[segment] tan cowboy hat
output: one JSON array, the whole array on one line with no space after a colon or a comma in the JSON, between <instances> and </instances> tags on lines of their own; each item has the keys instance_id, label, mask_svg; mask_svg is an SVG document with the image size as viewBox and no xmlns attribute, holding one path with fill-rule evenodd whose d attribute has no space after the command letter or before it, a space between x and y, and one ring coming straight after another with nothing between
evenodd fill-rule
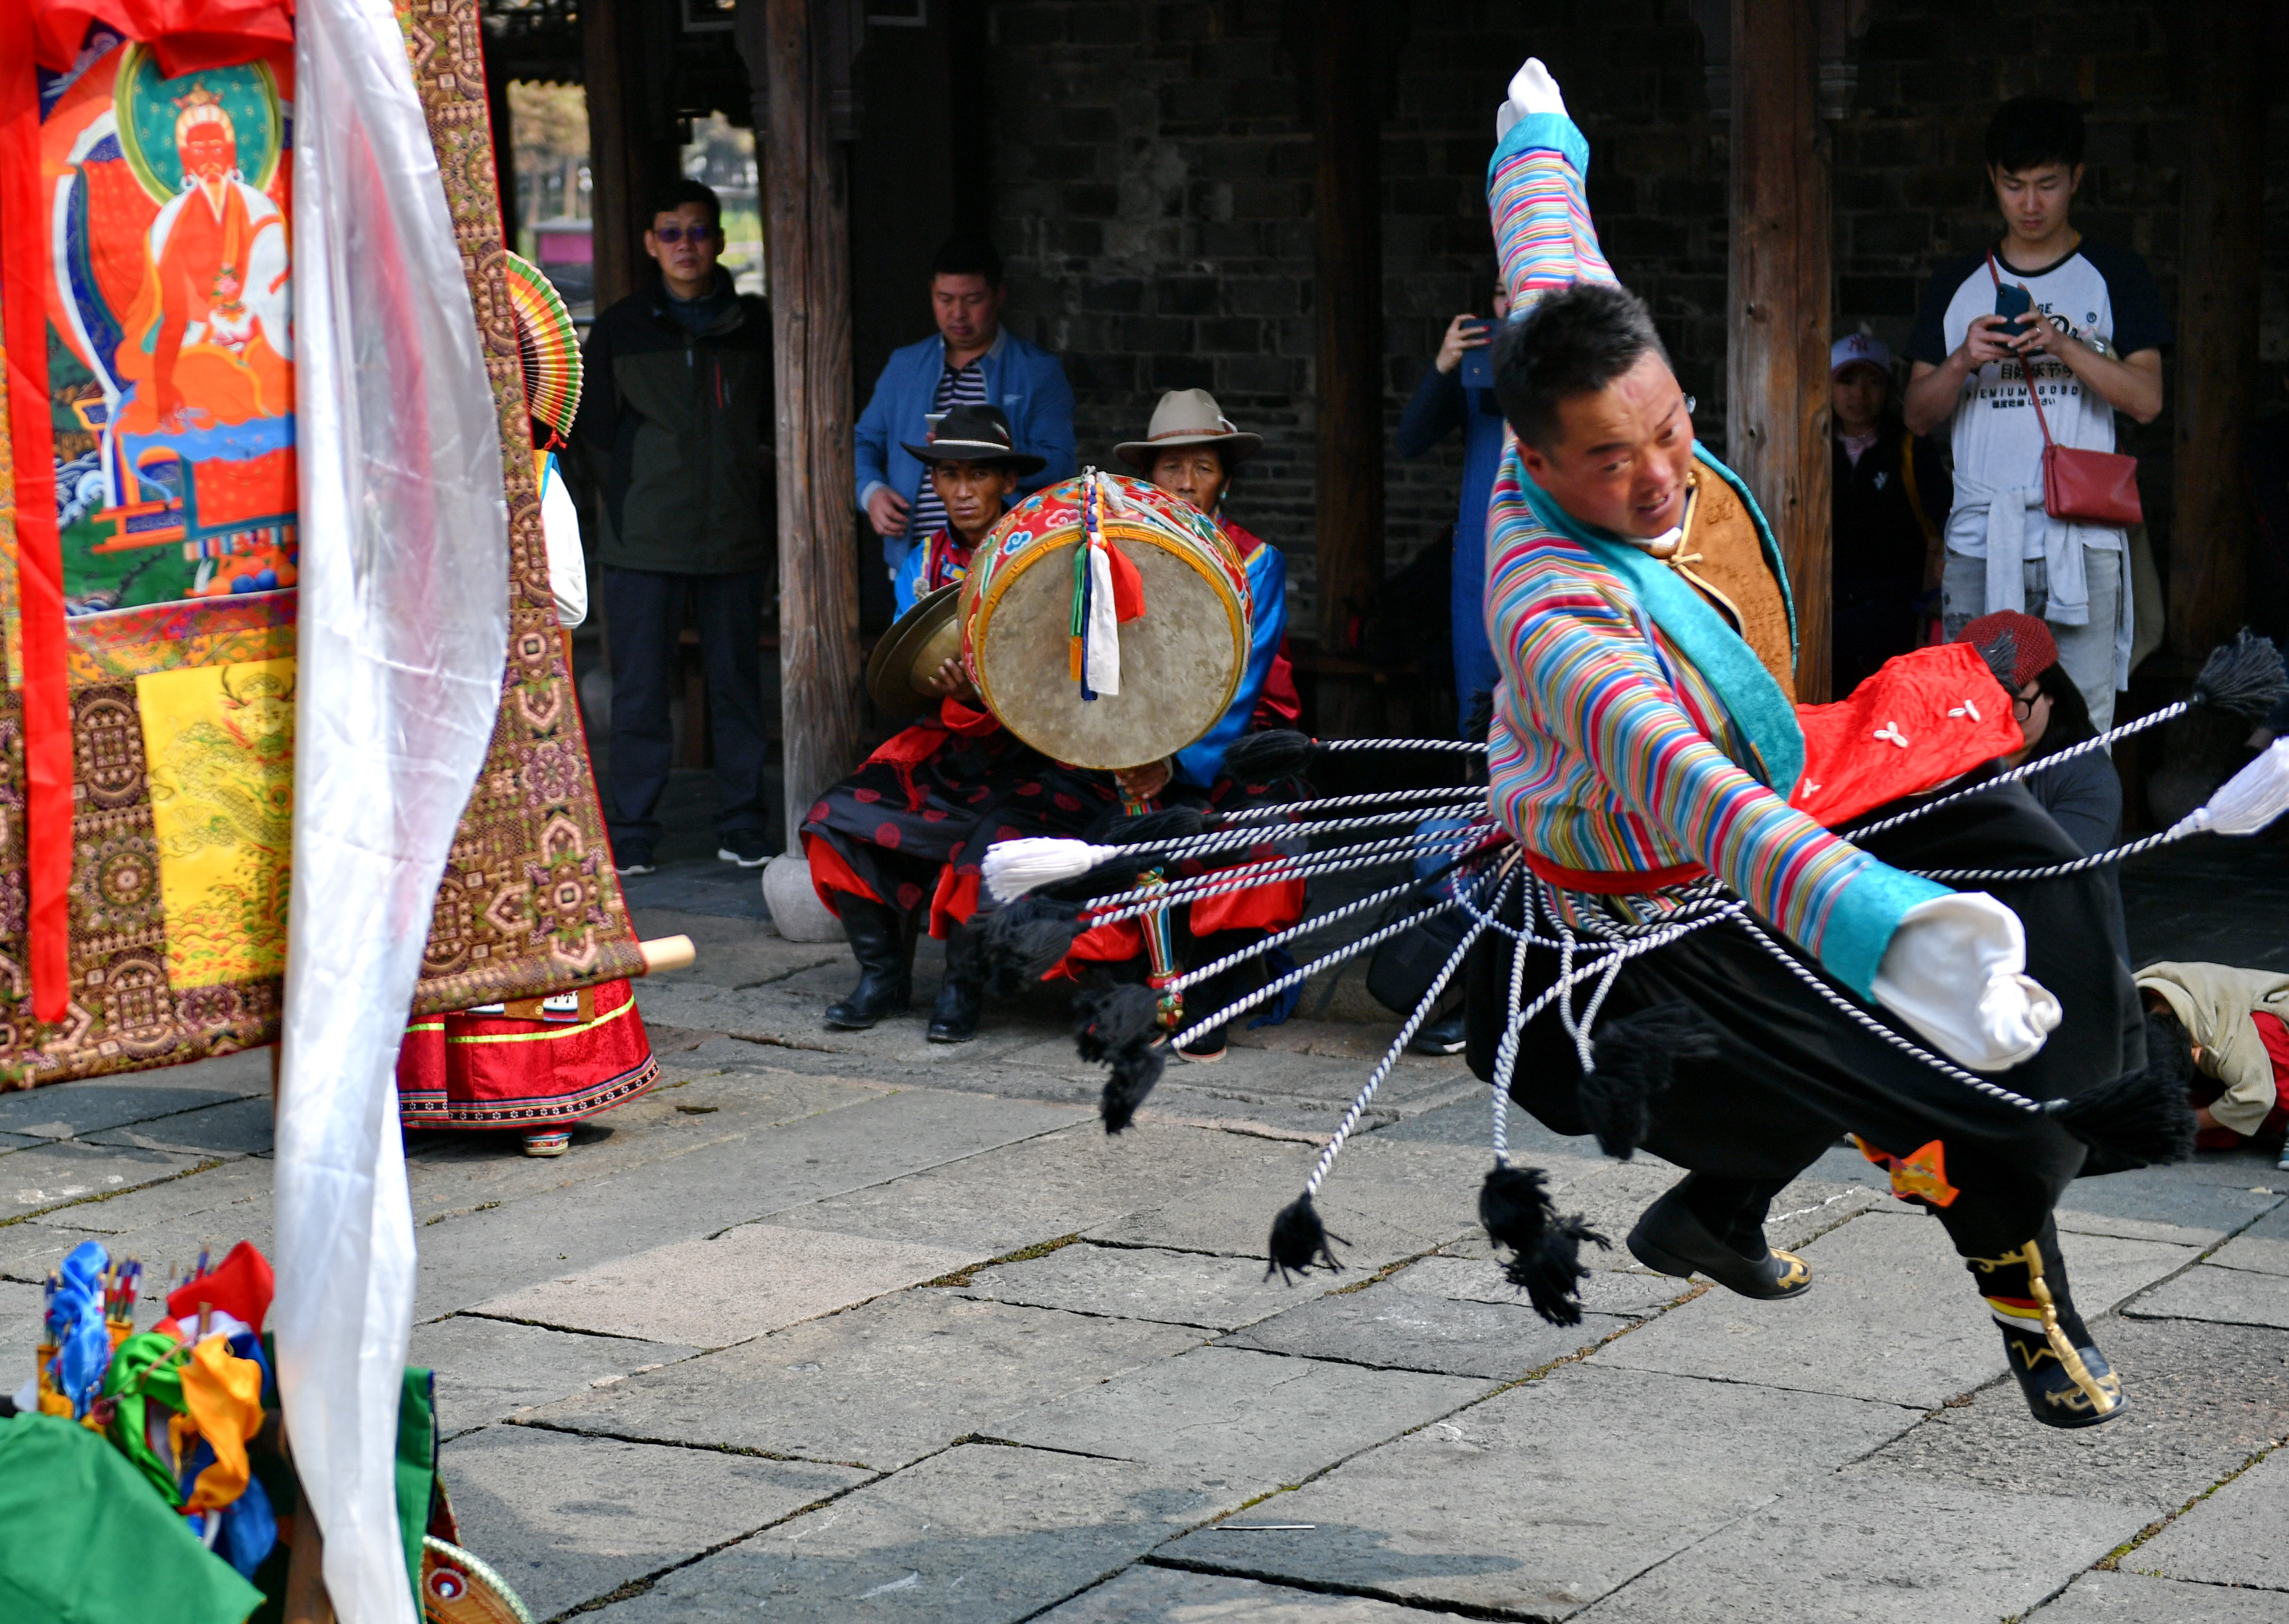
<instances>
[{"instance_id":1,"label":"tan cowboy hat","mask_svg":"<svg viewBox=\"0 0 2289 1624\"><path fill-rule=\"evenodd\" d=\"M1172 390L1163 394L1152 412L1146 440L1121 442L1114 447L1115 454L1135 467L1148 473L1156 457L1162 451L1206 445L1220 447L1229 466L1243 462L1262 449L1264 441L1257 434L1238 430L1222 413L1214 397L1204 389Z\"/></svg>"},{"instance_id":2,"label":"tan cowboy hat","mask_svg":"<svg viewBox=\"0 0 2289 1624\"><path fill-rule=\"evenodd\" d=\"M884 719L904 722L933 709L939 697L928 683L945 659L961 654L960 581L921 596L884 634L869 660L865 675L869 692Z\"/></svg>"}]
</instances>

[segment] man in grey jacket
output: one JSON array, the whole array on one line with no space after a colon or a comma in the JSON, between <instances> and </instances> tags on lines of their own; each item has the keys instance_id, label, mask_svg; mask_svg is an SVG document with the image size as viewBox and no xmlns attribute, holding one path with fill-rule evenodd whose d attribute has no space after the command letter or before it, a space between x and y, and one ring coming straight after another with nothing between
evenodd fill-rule
<instances>
[{"instance_id":1,"label":"man in grey jacket","mask_svg":"<svg viewBox=\"0 0 2289 1624\"><path fill-rule=\"evenodd\" d=\"M614 681L605 807L616 865L622 874L650 872L661 829L656 808L668 780L674 748L669 706L687 604L698 625L719 793L716 825L721 859L755 868L771 855L763 771L768 748L761 686L760 630L776 567L772 335L765 302L738 294L717 262L723 243L718 198L708 187L687 179L658 197L643 244L660 271L656 283L609 307L595 322L585 351L585 386L574 435L599 489L601 586Z\"/></svg>"}]
</instances>

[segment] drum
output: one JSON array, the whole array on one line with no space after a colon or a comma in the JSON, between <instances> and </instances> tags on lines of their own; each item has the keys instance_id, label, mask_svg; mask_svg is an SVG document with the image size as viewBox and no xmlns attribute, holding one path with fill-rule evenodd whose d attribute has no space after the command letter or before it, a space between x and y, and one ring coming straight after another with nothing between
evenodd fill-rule
<instances>
[{"instance_id":1,"label":"drum","mask_svg":"<svg viewBox=\"0 0 2289 1624\"><path fill-rule=\"evenodd\" d=\"M1141 481L1092 470L1034 494L1009 512L981 547L961 591L964 655L984 703L1012 734L1057 760L1075 766L1114 769L1149 765L1196 742L1224 715L1244 673L1251 641L1249 593L1243 561L1214 522L1181 499ZM1121 691L1088 697L1073 665L1077 585L1076 551L1085 544L1093 483L1098 535L1135 567L1144 612L1117 625Z\"/></svg>"}]
</instances>

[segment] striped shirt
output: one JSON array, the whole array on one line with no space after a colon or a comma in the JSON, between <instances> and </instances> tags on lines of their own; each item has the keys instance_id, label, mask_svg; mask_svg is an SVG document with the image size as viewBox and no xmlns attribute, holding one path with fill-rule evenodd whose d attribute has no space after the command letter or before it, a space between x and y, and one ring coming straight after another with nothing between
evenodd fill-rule
<instances>
[{"instance_id":1,"label":"striped shirt","mask_svg":"<svg viewBox=\"0 0 2289 1624\"><path fill-rule=\"evenodd\" d=\"M958 405L987 405L988 394L980 356L961 368L943 368L934 395L933 411L943 413ZM948 525L948 519L926 464L906 529L907 537L929 537Z\"/></svg>"},{"instance_id":2,"label":"striped shirt","mask_svg":"<svg viewBox=\"0 0 2289 1624\"><path fill-rule=\"evenodd\" d=\"M1499 671L1487 758L1495 812L1530 856L1564 869L1646 877L1709 870L1864 998L1901 914L1943 888L1901 873L1834 836L1786 803L1802 766L1802 736L1785 698L1735 635L1689 592L1687 615L1631 583L1636 558L1611 537L1600 543L1530 484L1510 438L1495 485L1489 519L1487 615ZM1514 321L1546 293L1579 279L1614 283L1581 194L1588 144L1562 115L1524 118L1501 142L1489 170L1489 202ZM1708 619L1679 636L1695 609ZM1704 455L1710 474L1731 477ZM1762 515L1756 523L1773 556Z\"/></svg>"}]
</instances>

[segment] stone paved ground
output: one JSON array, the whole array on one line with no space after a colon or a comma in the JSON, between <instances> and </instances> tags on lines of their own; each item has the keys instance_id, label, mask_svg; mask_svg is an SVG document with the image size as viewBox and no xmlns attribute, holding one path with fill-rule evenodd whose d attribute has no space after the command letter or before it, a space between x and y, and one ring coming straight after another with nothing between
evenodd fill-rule
<instances>
[{"instance_id":1,"label":"stone paved ground","mask_svg":"<svg viewBox=\"0 0 2289 1624\"><path fill-rule=\"evenodd\" d=\"M997 1015L977 1044L933 1049L914 1018L857 1036L822 1031L818 1009L849 979L845 954L765 935L746 884L704 863L674 865L636 893L646 933L690 930L699 964L641 989L666 1070L659 1091L580 1130L568 1158L538 1162L485 1135L422 1135L409 1162L422 1254L413 1357L438 1370L446 1473L467 1538L546 1619L595 1611L614 1624L739 1619L1398 1623L1424 1615L1677 1624L1706 1620L2288 1623L2289 1346L2289 1174L2247 1153L2078 1184L2061 1219L2083 1307L2133 1393L2132 1413L2094 1433L2044 1432L2025 1417L1978 1302L1936 1225L1891 1203L1854 1154L1834 1152L1780 1198L1775 1231L1819 1271L1806 1299L1767 1306L1639 1271L1622 1249L1600 1254L1577 1331L1543 1325L1501 1280L1470 1207L1486 1159L1483 1097L1456 1061L1402 1061L1322 1202L1349 1268L1288 1286L1264 1279L1264 1232L1391 1028L1304 1021L1256 1033L1221 1066L1175 1068L1132 1134L1107 1142L1052 1001ZM204 1246L271 1239L267 1056L259 1054L146 1076L0 1096L0 1369L28 1365L41 1273L90 1233L164 1268ZM2277 845L2141 871L2129 891L2139 948L2281 963L2289 869ZM1576 1209L1617 1236L1675 1170L1607 1161L1513 1117L1512 1134Z\"/></svg>"}]
</instances>

